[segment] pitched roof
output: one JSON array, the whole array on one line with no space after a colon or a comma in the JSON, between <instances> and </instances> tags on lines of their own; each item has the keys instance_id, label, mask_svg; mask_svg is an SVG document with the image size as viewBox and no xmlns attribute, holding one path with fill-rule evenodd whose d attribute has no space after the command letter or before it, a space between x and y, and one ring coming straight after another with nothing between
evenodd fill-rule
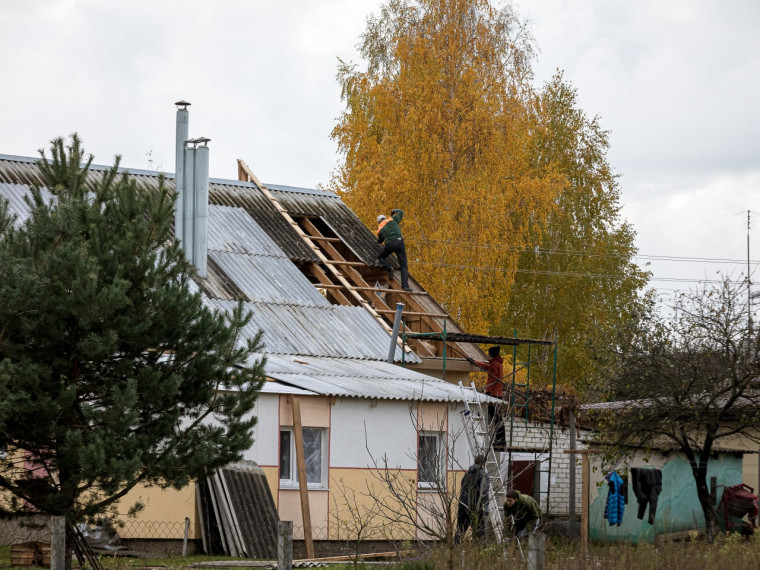
<instances>
[{"instance_id":1,"label":"pitched roof","mask_svg":"<svg viewBox=\"0 0 760 570\"><path fill-rule=\"evenodd\" d=\"M208 306L226 310L241 297L254 315L247 331L251 336L261 329L268 359L266 370L269 377L296 388L324 395L386 399L445 401L462 400L458 386L385 362L390 346L390 336L366 307L331 304L298 267L296 263L316 263L320 260L253 183L211 179L209 191L208 277L195 283ZM327 192L271 185L270 190L290 213L316 218L336 235L349 253L370 267L376 263L376 247L372 234L335 194ZM31 184L43 183L34 158L0 155L0 194L9 200L11 212L24 219L28 212L23 199ZM158 187L159 173L121 169L130 174L140 186L149 190ZM395 360L415 363L421 361L413 351L405 353L396 345ZM107 167L92 166L92 181L96 180ZM428 297L426 306L439 313L444 311Z\"/></svg>"}]
</instances>

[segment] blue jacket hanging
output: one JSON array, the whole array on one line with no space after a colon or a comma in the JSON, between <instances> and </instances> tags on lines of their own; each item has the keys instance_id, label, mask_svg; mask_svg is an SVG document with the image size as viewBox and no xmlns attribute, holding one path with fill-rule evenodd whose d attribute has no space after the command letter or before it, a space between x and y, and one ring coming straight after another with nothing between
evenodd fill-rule
<instances>
[{"instance_id":1,"label":"blue jacket hanging","mask_svg":"<svg viewBox=\"0 0 760 570\"><path fill-rule=\"evenodd\" d=\"M623 481L619 475L613 471L609 476L609 491L605 511L605 516L611 525L621 525L625 508L625 498L622 491Z\"/></svg>"}]
</instances>

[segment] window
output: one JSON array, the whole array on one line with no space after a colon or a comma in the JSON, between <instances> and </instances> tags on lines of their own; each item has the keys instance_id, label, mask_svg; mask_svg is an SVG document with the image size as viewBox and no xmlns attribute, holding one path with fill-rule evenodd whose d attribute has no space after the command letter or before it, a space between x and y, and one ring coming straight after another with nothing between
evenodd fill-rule
<instances>
[{"instance_id":1,"label":"window","mask_svg":"<svg viewBox=\"0 0 760 570\"><path fill-rule=\"evenodd\" d=\"M326 453L324 453L326 436L326 430L319 428L302 428L304 448L305 465L308 487L323 487L326 480ZM298 486L298 472L293 428L285 428L280 430L280 486Z\"/></svg>"},{"instance_id":2,"label":"window","mask_svg":"<svg viewBox=\"0 0 760 570\"><path fill-rule=\"evenodd\" d=\"M445 486L444 465L445 456L444 441L444 434L441 432L420 432L418 439L418 488L437 488L442 485Z\"/></svg>"}]
</instances>

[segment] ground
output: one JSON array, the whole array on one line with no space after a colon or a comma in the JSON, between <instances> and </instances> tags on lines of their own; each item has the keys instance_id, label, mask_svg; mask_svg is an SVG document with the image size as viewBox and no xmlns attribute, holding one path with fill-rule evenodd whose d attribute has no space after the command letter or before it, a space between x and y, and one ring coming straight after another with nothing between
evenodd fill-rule
<instances>
[{"instance_id":1,"label":"ground","mask_svg":"<svg viewBox=\"0 0 760 570\"><path fill-rule=\"evenodd\" d=\"M729 568L756 568L760 555L760 536L745 539L737 535L721 536L712 546L701 540L664 544L656 547L652 545L602 544L592 544L589 553L589 564L596 570L618 570L622 568L635 568L639 570L660 570L664 568L698 568L706 570L725 570ZM451 560L453 569L481 570L520 569L527 566L523 556L528 556L527 545L522 543L522 553L514 546L500 552L497 548L482 548L466 544L453 551L451 558L443 548L418 552L416 556L405 561L388 562L387 568L406 570L433 570L450 567L446 560ZM165 568L212 567L216 570L241 567L230 558L194 555L185 557L177 556L165 558L102 558L103 565L109 570L121 568ZM584 567L578 552L578 543L552 538L547 541L546 570L573 570ZM10 547L0 547L0 569L10 568ZM352 564L333 564L328 567L334 570L354 568ZM376 569L378 564L360 564L355 568Z\"/></svg>"}]
</instances>

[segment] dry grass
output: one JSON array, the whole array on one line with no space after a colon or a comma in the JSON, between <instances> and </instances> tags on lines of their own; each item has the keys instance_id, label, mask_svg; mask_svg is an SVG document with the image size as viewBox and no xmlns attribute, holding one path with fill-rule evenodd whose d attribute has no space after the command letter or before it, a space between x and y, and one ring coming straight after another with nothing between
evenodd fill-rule
<instances>
[{"instance_id":1,"label":"dry grass","mask_svg":"<svg viewBox=\"0 0 760 570\"><path fill-rule=\"evenodd\" d=\"M693 542L687 541L659 545L593 544L585 560L580 556L578 544L558 539L547 540L546 570L619 570L623 569L650 570L674 569L679 570L730 570L734 568L760 568L760 535L747 539L734 535L720 537L712 546L701 540ZM482 549L473 545L456 550L450 565L446 550L437 549L427 556L410 563L400 564L395 567L410 570L418 568L445 568L475 570L523 569L528 566L523 556L528 557L527 544L522 543L522 552L515 546L500 549L495 547Z\"/></svg>"}]
</instances>

